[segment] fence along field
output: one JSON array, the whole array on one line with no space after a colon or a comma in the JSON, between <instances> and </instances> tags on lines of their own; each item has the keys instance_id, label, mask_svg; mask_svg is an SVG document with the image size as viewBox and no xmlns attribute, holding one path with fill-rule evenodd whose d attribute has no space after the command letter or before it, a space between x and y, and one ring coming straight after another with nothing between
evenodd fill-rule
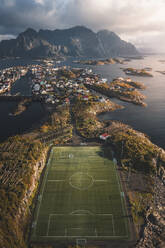
<instances>
[{"instance_id":1,"label":"fence along field","mask_svg":"<svg viewBox=\"0 0 165 248\"><path fill-rule=\"evenodd\" d=\"M95 240L96 239L128 239L128 226L123 197L121 190L120 185L116 171L115 165L112 161L105 157L101 147L54 147L51 152L44 178L38 199L34 221L32 226L33 230L32 232L31 241L49 241L60 239L64 239L83 238Z\"/></svg>"}]
</instances>

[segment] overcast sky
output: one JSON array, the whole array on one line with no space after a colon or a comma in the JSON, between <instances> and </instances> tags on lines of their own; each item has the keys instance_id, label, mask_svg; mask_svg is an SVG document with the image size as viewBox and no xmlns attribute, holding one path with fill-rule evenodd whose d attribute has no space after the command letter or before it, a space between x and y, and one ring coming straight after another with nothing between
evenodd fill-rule
<instances>
[{"instance_id":1,"label":"overcast sky","mask_svg":"<svg viewBox=\"0 0 165 248\"><path fill-rule=\"evenodd\" d=\"M42 29L68 28L77 25L87 26L95 31L102 29L107 29L115 32L122 38L133 43L138 47L142 47L156 51L165 52L165 0L0 0L0 40L5 39L12 38L16 36L27 28L31 27L37 30Z\"/></svg>"}]
</instances>

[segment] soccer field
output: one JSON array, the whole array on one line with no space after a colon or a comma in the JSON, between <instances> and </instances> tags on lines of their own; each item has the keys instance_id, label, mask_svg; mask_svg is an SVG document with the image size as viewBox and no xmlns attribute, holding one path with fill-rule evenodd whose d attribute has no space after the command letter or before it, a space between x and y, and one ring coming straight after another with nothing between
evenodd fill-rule
<instances>
[{"instance_id":1,"label":"soccer field","mask_svg":"<svg viewBox=\"0 0 165 248\"><path fill-rule=\"evenodd\" d=\"M76 239L81 238L94 240L113 239L128 239L128 224L125 212L124 195L122 191L116 171L115 165L112 161L105 157L101 147L54 147L51 151L49 159L38 199L32 230L31 241L53 241L59 239Z\"/></svg>"}]
</instances>

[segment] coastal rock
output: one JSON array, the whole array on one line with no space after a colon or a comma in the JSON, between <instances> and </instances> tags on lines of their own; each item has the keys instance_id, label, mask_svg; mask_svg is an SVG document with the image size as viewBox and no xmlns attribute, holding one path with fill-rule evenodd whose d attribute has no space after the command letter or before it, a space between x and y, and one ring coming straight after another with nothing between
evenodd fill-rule
<instances>
[{"instance_id":1,"label":"coastal rock","mask_svg":"<svg viewBox=\"0 0 165 248\"><path fill-rule=\"evenodd\" d=\"M150 207L147 213L146 220L146 225L145 225L142 238L139 241L136 246L136 248L161 248L165 247L165 238L164 240L165 234L165 228L164 230L165 222L165 212L164 208L165 202L165 197L164 184L162 184L162 180L165 176L165 172L163 167L161 167L161 175L157 175L162 177L160 178L162 179L157 178L155 192L154 200L154 204Z\"/></svg>"}]
</instances>

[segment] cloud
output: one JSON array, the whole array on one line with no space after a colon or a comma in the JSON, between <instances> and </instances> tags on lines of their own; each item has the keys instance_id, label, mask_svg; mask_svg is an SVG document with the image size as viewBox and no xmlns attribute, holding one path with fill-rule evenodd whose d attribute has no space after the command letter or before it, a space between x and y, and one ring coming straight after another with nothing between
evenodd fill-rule
<instances>
[{"instance_id":1,"label":"cloud","mask_svg":"<svg viewBox=\"0 0 165 248\"><path fill-rule=\"evenodd\" d=\"M33 0L38 4L44 5L45 1L44 3L44 0Z\"/></svg>"},{"instance_id":2,"label":"cloud","mask_svg":"<svg viewBox=\"0 0 165 248\"><path fill-rule=\"evenodd\" d=\"M7 40L17 38L13 35L0 35L0 41L3 40Z\"/></svg>"},{"instance_id":3,"label":"cloud","mask_svg":"<svg viewBox=\"0 0 165 248\"><path fill-rule=\"evenodd\" d=\"M1 18L0 29L0 34L16 35L20 32L24 31L26 28L31 27L35 29L47 29L66 28L77 25L83 25L93 29L95 31L102 29L108 29L114 31L122 37L138 45L147 44L151 47L157 46L157 44L161 45L160 48L165 50L163 41L165 37L164 31L165 21L164 15L165 9L165 0L140 0L136 1L130 0L66 0L30 0L26 1L18 0L0 0L0 14Z\"/></svg>"}]
</instances>

